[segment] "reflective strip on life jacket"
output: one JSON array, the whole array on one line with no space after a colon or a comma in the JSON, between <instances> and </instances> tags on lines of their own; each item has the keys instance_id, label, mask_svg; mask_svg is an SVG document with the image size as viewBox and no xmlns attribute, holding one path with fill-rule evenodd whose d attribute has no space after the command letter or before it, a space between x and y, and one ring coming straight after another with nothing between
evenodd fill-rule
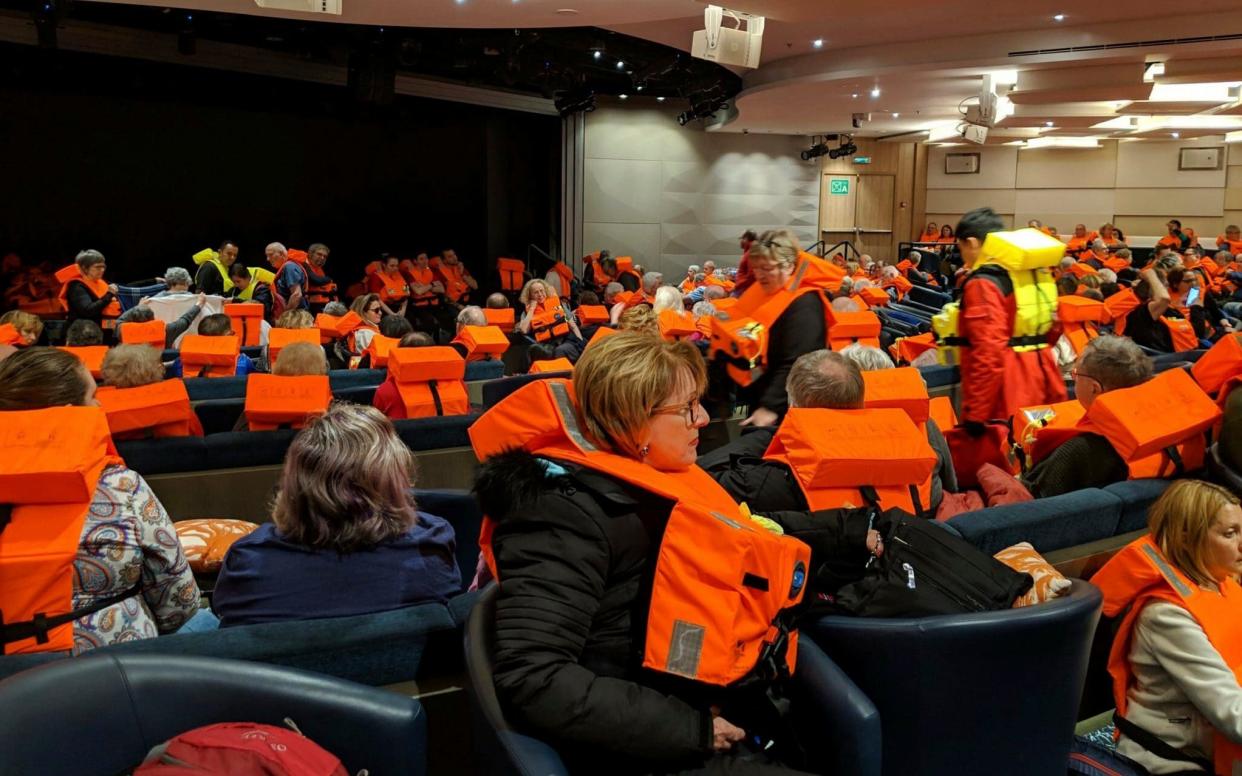
<instances>
[{"instance_id":1,"label":"reflective strip on life jacket","mask_svg":"<svg viewBox=\"0 0 1242 776\"><path fill-rule=\"evenodd\" d=\"M465 348L467 361L475 361L490 360L498 358L506 352L510 343L504 332L497 326L464 326L453 341Z\"/></svg>"},{"instance_id":2,"label":"reflective strip on life jacket","mask_svg":"<svg viewBox=\"0 0 1242 776\"><path fill-rule=\"evenodd\" d=\"M533 455L576 465L632 485L674 503L658 545L645 626L643 667L713 685L730 686L748 677L769 678L788 676L796 664L797 633L791 629L790 611L803 597L810 560L809 548L797 539L772 533L750 519L712 478L695 465L682 472L662 472L638 461L598 449L579 429L570 382L556 378L529 383L489 410L468 429L476 455L481 461L519 446ZM494 575L497 571L492 547L493 521L485 519L479 545Z\"/></svg>"},{"instance_id":3,"label":"reflective strip on life jacket","mask_svg":"<svg viewBox=\"0 0 1242 776\"><path fill-rule=\"evenodd\" d=\"M1128 692L1135 680L1129 658L1137 620L1146 604L1155 601L1162 601L1182 607L1192 615L1235 678L1242 683L1242 589L1232 577L1222 580L1217 590L1200 587L1171 563L1150 536L1145 536L1128 545L1110 559L1091 579L1104 595L1103 614L1109 617L1123 617L1112 644L1108 662L1117 714L1124 718L1128 707ZM1214 731L1213 749L1214 773L1225 776L1236 774L1242 766L1242 747L1218 731Z\"/></svg>"},{"instance_id":4,"label":"reflective strip on life jacket","mask_svg":"<svg viewBox=\"0 0 1242 776\"><path fill-rule=\"evenodd\" d=\"M219 377L234 376L240 349L239 339L236 335L213 336L186 334L181 341L180 350L183 377Z\"/></svg>"},{"instance_id":5,"label":"reflective strip on life jacket","mask_svg":"<svg viewBox=\"0 0 1242 776\"><path fill-rule=\"evenodd\" d=\"M271 328L269 332L268 343L268 360L270 366L274 366L282 349L297 342L304 342L309 344L320 345L320 334L318 330L313 328L305 329Z\"/></svg>"},{"instance_id":6,"label":"reflective strip on life jacket","mask_svg":"<svg viewBox=\"0 0 1242 776\"><path fill-rule=\"evenodd\" d=\"M500 278L502 292L521 292L525 282L525 263L521 260L509 258L497 258L497 268Z\"/></svg>"},{"instance_id":7,"label":"reflective strip on life jacket","mask_svg":"<svg viewBox=\"0 0 1242 776\"><path fill-rule=\"evenodd\" d=\"M409 419L442 415L463 415L469 413L469 400L464 380L465 360L452 348L445 345L413 348L396 348L389 353L388 369L395 382Z\"/></svg>"},{"instance_id":8,"label":"reflective strip on life jacket","mask_svg":"<svg viewBox=\"0 0 1242 776\"><path fill-rule=\"evenodd\" d=\"M281 427L302 428L312 418L325 412L333 399L327 375L301 376L287 376L253 373L247 376L245 403L245 412L250 431L274 430Z\"/></svg>"},{"instance_id":9,"label":"reflective strip on life jacket","mask_svg":"<svg viewBox=\"0 0 1242 776\"><path fill-rule=\"evenodd\" d=\"M110 290L107 281L101 279L91 280L83 273L75 262L63 268L55 273L56 279L62 283L57 297L65 311L69 310L67 299L67 293L70 282L75 281L82 283L93 294L96 299L102 299ZM117 318L122 312L119 301L114 298L104 309L101 314L103 318Z\"/></svg>"},{"instance_id":10,"label":"reflective strip on life jacket","mask_svg":"<svg viewBox=\"0 0 1242 776\"><path fill-rule=\"evenodd\" d=\"M260 303L226 303L223 307L223 313L230 318L234 333L240 337L242 346L252 347L260 345L264 306Z\"/></svg>"},{"instance_id":11,"label":"reflective strip on life jacket","mask_svg":"<svg viewBox=\"0 0 1242 776\"><path fill-rule=\"evenodd\" d=\"M572 372L574 367L573 363L566 358L562 358L548 359L537 361L531 364L528 374L536 374L562 372Z\"/></svg>"},{"instance_id":12,"label":"reflective strip on life jacket","mask_svg":"<svg viewBox=\"0 0 1242 776\"><path fill-rule=\"evenodd\" d=\"M58 349L72 354L84 364L93 377L97 380L102 378L102 363L109 350L107 346L100 345L98 346L58 346Z\"/></svg>"},{"instance_id":13,"label":"reflective strip on life jacket","mask_svg":"<svg viewBox=\"0 0 1242 776\"><path fill-rule=\"evenodd\" d=\"M500 328L502 332L507 334L513 332L515 325L515 314L513 308L502 308L498 309L490 308L483 308L483 312L488 324Z\"/></svg>"},{"instance_id":14,"label":"reflective strip on life jacket","mask_svg":"<svg viewBox=\"0 0 1242 776\"><path fill-rule=\"evenodd\" d=\"M930 398L924 381L918 369L911 367L862 371L864 386L864 409L876 409L891 408L903 410L918 427L923 428L930 416Z\"/></svg>"},{"instance_id":15,"label":"reflective strip on life jacket","mask_svg":"<svg viewBox=\"0 0 1242 776\"><path fill-rule=\"evenodd\" d=\"M6 451L5 465L0 472L0 504L13 506L6 522L0 528L0 653L21 654L72 650L74 645L73 624L74 561L79 553L82 529L100 477L106 465L122 463L109 449L109 428L102 408L77 406L5 412L0 427L0 448Z\"/></svg>"},{"instance_id":16,"label":"reflective strip on life jacket","mask_svg":"<svg viewBox=\"0 0 1242 776\"><path fill-rule=\"evenodd\" d=\"M181 379L169 379L143 386L128 388L100 387L95 396L105 412L112 437L117 440L190 436L202 436L202 428L193 412L185 385Z\"/></svg>"},{"instance_id":17,"label":"reflective strip on life jacket","mask_svg":"<svg viewBox=\"0 0 1242 776\"><path fill-rule=\"evenodd\" d=\"M843 410L790 408L764 455L765 460L781 462L789 467L812 510L870 505L883 510L899 508L916 515L930 509L931 476L939 461L927 440L926 434L915 425L905 411L898 409Z\"/></svg>"},{"instance_id":18,"label":"reflective strip on life jacket","mask_svg":"<svg viewBox=\"0 0 1242 776\"><path fill-rule=\"evenodd\" d=\"M156 319L151 321L141 322L125 322L120 329L120 339L122 344L144 344L158 349L162 352L165 348L166 342L166 322Z\"/></svg>"},{"instance_id":19,"label":"reflective strip on life jacket","mask_svg":"<svg viewBox=\"0 0 1242 776\"><path fill-rule=\"evenodd\" d=\"M1232 378L1242 373L1242 335L1230 334L1224 337L1203 355L1191 368L1192 375L1204 391L1210 394L1216 394L1224 384Z\"/></svg>"}]
</instances>

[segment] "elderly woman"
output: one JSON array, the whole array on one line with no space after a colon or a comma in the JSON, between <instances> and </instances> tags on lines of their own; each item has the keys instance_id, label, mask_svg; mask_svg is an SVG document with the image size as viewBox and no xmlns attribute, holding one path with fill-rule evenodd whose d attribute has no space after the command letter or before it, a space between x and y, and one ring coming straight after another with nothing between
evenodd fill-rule
<instances>
[{"instance_id":1,"label":"elderly woman","mask_svg":"<svg viewBox=\"0 0 1242 776\"><path fill-rule=\"evenodd\" d=\"M802 355L825 347L827 334L823 298L819 292L800 293L768 326L764 373L749 386L745 394L749 405L749 415L741 424L745 426L770 426L777 423L788 407L785 383L792 365ZM749 302L751 311L761 308L765 302L791 286L799 259L800 247L795 237L786 230L766 232L751 248L749 255L750 265L763 296ZM757 293L753 286L747 297ZM749 301L744 296L743 305Z\"/></svg>"},{"instance_id":2,"label":"elderly woman","mask_svg":"<svg viewBox=\"0 0 1242 776\"><path fill-rule=\"evenodd\" d=\"M160 383L165 379L165 369L160 357L160 351L145 344L122 344L110 349L104 357L101 367L102 376L106 386L98 389L99 403L112 413L114 406L123 406L131 412L134 408L134 400L123 401L127 390ZM185 414L180 422L164 422L130 430L118 429L111 415L109 421L113 429L113 439L117 441L127 440L184 436L204 436L201 422L186 401ZM113 397L123 400L114 404Z\"/></svg>"},{"instance_id":3,"label":"elderly woman","mask_svg":"<svg viewBox=\"0 0 1242 776\"><path fill-rule=\"evenodd\" d=\"M74 620L74 654L98 647L175 632L198 611L199 591L174 531L171 519L142 477L118 462L106 467L99 478L81 532L81 541L72 576L74 610L94 610ZM37 347L15 353L0 362L0 411L33 410L70 405L95 406L96 383L77 358L60 350ZM102 608L94 608L104 602L112 602Z\"/></svg>"},{"instance_id":4,"label":"elderly woman","mask_svg":"<svg viewBox=\"0 0 1242 776\"><path fill-rule=\"evenodd\" d=\"M429 601L442 602L461 591L461 579L455 558L454 529L440 517L417 511L410 487L415 461L387 418L374 408L338 402L297 434L287 453L271 520L231 546L221 569L211 603L223 627L268 622L350 616L387 611Z\"/></svg>"},{"instance_id":5,"label":"elderly woman","mask_svg":"<svg viewBox=\"0 0 1242 776\"><path fill-rule=\"evenodd\" d=\"M475 488L484 512L494 520L490 549L500 583L495 618L495 688L510 720L553 744L574 773L645 773L746 774L789 773L764 755L751 754L749 762L730 756L737 743L762 732L752 717L761 707L751 692L762 694L769 684L759 679L744 690L684 681L666 682L656 673L640 668L642 624L646 618L651 570L661 546L660 533L670 516L670 501L644 489L652 479L685 485L683 500L700 500L737 515L737 504L695 465L698 438L709 417L699 402L706 378L702 359L694 345L624 332L594 343L577 363L571 390L577 405L564 417L582 450L599 450L603 460L591 466L511 448L515 435L498 433L493 454L488 452ZM533 410L517 415L542 424L547 413ZM483 417L480 439L492 432Z\"/></svg>"},{"instance_id":6,"label":"elderly woman","mask_svg":"<svg viewBox=\"0 0 1242 776\"><path fill-rule=\"evenodd\" d=\"M1104 615L1123 617L1109 656L1120 735L1117 750L1154 774L1195 773L1236 774L1242 766L1242 647L1242 590L1237 581L1242 573L1242 512L1237 497L1219 486L1194 480L1180 480L1171 485L1149 511L1150 534L1124 548L1091 579L1104 593Z\"/></svg>"},{"instance_id":7,"label":"elderly woman","mask_svg":"<svg viewBox=\"0 0 1242 776\"><path fill-rule=\"evenodd\" d=\"M581 339L581 334L571 312L562 306L560 299L555 292L544 280L532 279L524 287L518 299L523 308L523 313L515 328L519 332L527 335L539 342L549 343L554 346L564 341L572 334L574 338Z\"/></svg>"},{"instance_id":8,"label":"elderly woman","mask_svg":"<svg viewBox=\"0 0 1242 776\"><path fill-rule=\"evenodd\" d=\"M98 250L88 249L77 254L74 264L59 271L56 276L64 282L58 296L68 312L67 318L70 322L80 319L92 320L98 324L105 318L115 318L122 313L117 299L118 289L116 285L108 283L102 279L106 268L106 259Z\"/></svg>"},{"instance_id":9,"label":"elderly woman","mask_svg":"<svg viewBox=\"0 0 1242 776\"><path fill-rule=\"evenodd\" d=\"M44 327L42 319L38 316L28 312L19 310L11 310L0 316L0 326L11 325L16 333L17 339L13 344L18 347L30 347L37 343L43 331Z\"/></svg>"}]
</instances>

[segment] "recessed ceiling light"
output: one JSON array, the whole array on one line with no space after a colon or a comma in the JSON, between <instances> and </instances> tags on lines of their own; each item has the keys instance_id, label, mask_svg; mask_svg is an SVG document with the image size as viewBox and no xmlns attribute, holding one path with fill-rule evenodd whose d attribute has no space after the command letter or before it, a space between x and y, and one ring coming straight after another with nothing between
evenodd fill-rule
<instances>
[{"instance_id":1,"label":"recessed ceiling light","mask_svg":"<svg viewBox=\"0 0 1242 776\"><path fill-rule=\"evenodd\" d=\"M877 86L871 90L870 95L873 98L877 98L880 96L881 92L880 88Z\"/></svg>"},{"instance_id":2,"label":"recessed ceiling light","mask_svg":"<svg viewBox=\"0 0 1242 776\"><path fill-rule=\"evenodd\" d=\"M1059 22L1063 21L1067 17L1062 13L1058 13L1052 17L1054 21Z\"/></svg>"},{"instance_id":3,"label":"recessed ceiling light","mask_svg":"<svg viewBox=\"0 0 1242 776\"><path fill-rule=\"evenodd\" d=\"M1174 139L1179 139L1180 137L1180 132L1174 131L1175 132L1171 132L1171 137Z\"/></svg>"},{"instance_id":4,"label":"recessed ceiling light","mask_svg":"<svg viewBox=\"0 0 1242 776\"><path fill-rule=\"evenodd\" d=\"M619 60L616 64L616 68L619 69L623 69L625 65L624 61Z\"/></svg>"},{"instance_id":5,"label":"recessed ceiling light","mask_svg":"<svg viewBox=\"0 0 1242 776\"><path fill-rule=\"evenodd\" d=\"M461 5L465 4L466 0L455 0L456 4Z\"/></svg>"},{"instance_id":6,"label":"recessed ceiling light","mask_svg":"<svg viewBox=\"0 0 1242 776\"><path fill-rule=\"evenodd\" d=\"M812 44L814 48L822 48L824 42L822 38L818 38L814 40L813 39Z\"/></svg>"},{"instance_id":7,"label":"recessed ceiling light","mask_svg":"<svg viewBox=\"0 0 1242 776\"><path fill-rule=\"evenodd\" d=\"M638 84L636 87L636 91L640 92L644 90L644 86L642 84Z\"/></svg>"},{"instance_id":8,"label":"recessed ceiling light","mask_svg":"<svg viewBox=\"0 0 1242 776\"><path fill-rule=\"evenodd\" d=\"M851 96L852 98L857 99L859 96L859 94L857 93L852 93Z\"/></svg>"},{"instance_id":9,"label":"recessed ceiling light","mask_svg":"<svg viewBox=\"0 0 1242 776\"><path fill-rule=\"evenodd\" d=\"M1054 122L1052 121L1045 121L1045 126L1050 128L1054 126Z\"/></svg>"},{"instance_id":10,"label":"recessed ceiling light","mask_svg":"<svg viewBox=\"0 0 1242 776\"><path fill-rule=\"evenodd\" d=\"M893 112L891 117L895 119L899 118L900 114L899 112Z\"/></svg>"},{"instance_id":11,"label":"recessed ceiling light","mask_svg":"<svg viewBox=\"0 0 1242 776\"><path fill-rule=\"evenodd\" d=\"M597 50L593 52L593 58L597 60L599 60L602 56L602 52L599 50Z\"/></svg>"},{"instance_id":12,"label":"recessed ceiling light","mask_svg":"<svg viewBox=\"0 0 1242 776\"><path fill-rule=\"evenodd\" d=\"M621 93L618 97L622 100L627 100L628 98L628 94Z\"/></svg>"},{"instance_id":13,"label":"recessed ceiling light","mask_svg":"<svg viewBox=\"0 0 1242 776\"><path fill-rule=\"evenodd\" d=\"M556 10L555 13L561 15L576 15L580 12L576 9L570 8L562 8Z\"/></svg>"},{"instance_id":14,"label":"recessed ceiling light","mask_svg":"<svg viewBox=\"0 0 1242 776\"><path fill-rule=\"evenodd\" d=\"M663 96L659 96L656 98L658 102L664 102L666 98Z\"/></svg>"}]
</instances>

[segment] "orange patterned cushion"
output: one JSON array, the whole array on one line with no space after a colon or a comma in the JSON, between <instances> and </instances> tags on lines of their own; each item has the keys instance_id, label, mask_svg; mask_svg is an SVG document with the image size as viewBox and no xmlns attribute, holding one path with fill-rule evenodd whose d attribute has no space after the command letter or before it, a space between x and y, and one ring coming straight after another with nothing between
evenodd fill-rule
<instances>
[{"instance_id":1,"label":"orange patterned cushion","mask_svg":"<svg viewBox=\"0 0 1242 776\"><path fill-rule=\"evenodd\" d=\"M218 571L228 550L236 540L258 529L258 524L242 520L215 518L207 518L181 521L175 523L175 528L190 566L194 572L199 573Z\"/></svg>"},{"instance_id":2,"label":"orange patterned cushion","mask_svg":"<svg viewBox=\"0 0 1242 776\"><path fill-rule=\"evenodd\" d=\"M1030 543L1022 542L1009 547L997 553L994 557L1016 571L1030 574L1034 581L1032 588L1026 593L1014 601L1013 608L1019 608L1042 603L1066 593L1072 585L1071 581L1061 574L1036 551Z\"/></svg>"}]
</instances>

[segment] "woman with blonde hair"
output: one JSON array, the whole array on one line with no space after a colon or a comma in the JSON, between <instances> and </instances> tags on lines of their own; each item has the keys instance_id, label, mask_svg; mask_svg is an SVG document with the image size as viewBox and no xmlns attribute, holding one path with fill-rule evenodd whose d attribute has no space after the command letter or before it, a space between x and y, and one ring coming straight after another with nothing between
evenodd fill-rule
<instances>
[{"instance_id":1,"label":"woman with blonde hair","mask_svg":"<svg viewBox=\"0 0 1242 776\"><path fill-rule=\"evenodd\" d=\"M356 313L362 321L360 325L345 337L347 351L354 356L360 356L366 351L372 339L379 331L379 326L386 309L378 294L372 293L367 293L356 298L351 305L350 311Z\"/></svg>"},{"instance_id":2,"label":"woman with blonde hair","mask_svg":"<svg viewBox=\"0 0 1242 776\"><path fill-rule=\"evenodd\" d=\"M555 346L565 341L571 332L575 339L581 340L581 334L571 312L565 308L555 290L546 281L536 278L527 282L518 297L523 310L522 316L516 325L516 331L530 336L538 342Z\"/></svg>"},{"instance_id":3,"label":"woman with blonde hair","mask_svg":"<svg viewBox=\"0 0 1242 776\"><path fill-rule=\"evenodd\" d=\"M107 386L120 389L140 387L163 381L166 371L161 359L161 352L147 345L123 344L111 348L104 357L101 367L103 379Z\"/></svg>"},{"instance_id":4,"label":"woman with blonde hair","mask_svg":"<svg viewBox=\"0 0 1242 776\"><path fill-rule=\"evenodd\" d=\"M1091 580L1104 592L1104 615L1123 617L1108 661L1117 705L1116 721L1120 736L1117 751L1155 774L1192 773L1237 774L1242 766L1242 589L1242 508L1237 497L1219 486L1191 479L1174 482L1149 510L1150 535L1132 543L1115 556Z\"/></svg>"},{"instance_id":5,"label":"woman with blonde hair","mask_svg":"<svg viewBox=\"0 0 1242 776\"><path fill-rule=\"evenodd\" d=\"M213 607L223 627L266 622L348 616L385 611L428 601L444 601L462 590L456 559L454 530L444 519L416 510L410 485L415 466L414 458L386 418L375 408L337 402L298 433L288 450L270 522L233 544L226 556L213 595Z\"/></svg>"}]
</instances>

